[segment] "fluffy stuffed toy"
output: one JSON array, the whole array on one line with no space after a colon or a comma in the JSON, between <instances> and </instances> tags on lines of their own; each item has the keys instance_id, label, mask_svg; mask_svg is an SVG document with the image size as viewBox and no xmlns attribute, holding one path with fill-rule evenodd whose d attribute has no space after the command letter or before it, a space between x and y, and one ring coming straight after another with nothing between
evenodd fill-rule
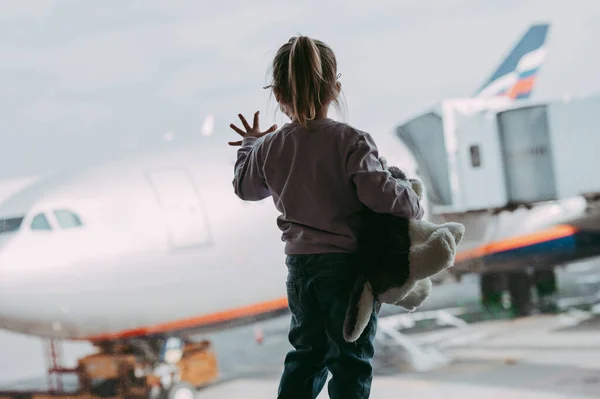
<instances>
[{"instance_id":1,"label":"fluffy stuffed toy","mask_svg":"<svg viewBox=\"0 0 600 399\"><path fill-rule=\"evenodd\" d=\"M363 216L362 226L358 235L358 251L363 269L355 285L347 311L344 326L344 336L347 342L355 342L362 333L369 321L376 300L378 308L382 302L398 306L412 312L425 301L431 292L432 284L430 277L453 265L456 248L462 239L465 229L461 223L446 223L440 225L421 220L410 220L388 214L377 213L367 209ZM385 158L380 158L381 163L399 183L411 187L421 200L423 195L423 186L418 180L406 178L405 174L398 168L393 166L388 168Z\"/></svg>"}]
</instances>

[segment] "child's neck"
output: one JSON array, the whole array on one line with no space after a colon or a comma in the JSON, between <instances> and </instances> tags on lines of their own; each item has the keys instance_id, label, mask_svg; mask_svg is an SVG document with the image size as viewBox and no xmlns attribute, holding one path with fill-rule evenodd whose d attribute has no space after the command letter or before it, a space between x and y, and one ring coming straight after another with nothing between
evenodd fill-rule
<instances>
[{"instance_id":1,"label":"child's neck","mask_svg":"<svg viewBox=\"0 0 600 399\"><path fill-rule=\"evenodd\" d=\"M315 120L320 120L324 119L328 117L328 112L329 106L327 105L328 106L323 106L320 108L316 110L315 117L312 119ZM292 122L297 123L298 123L298 120L295 118L293 118Z\"/></svg>"},{"instance_id":2,"label":"child's neck","mask_svg":"<svg viewBox=\"0 0 600 399\"><path fill-rule=\"evenodd\" d=\"M325 106L318 109L315 115L315 120L328 118L327 117L328 113L328 106Z\"/></svg>"}]
</instances>

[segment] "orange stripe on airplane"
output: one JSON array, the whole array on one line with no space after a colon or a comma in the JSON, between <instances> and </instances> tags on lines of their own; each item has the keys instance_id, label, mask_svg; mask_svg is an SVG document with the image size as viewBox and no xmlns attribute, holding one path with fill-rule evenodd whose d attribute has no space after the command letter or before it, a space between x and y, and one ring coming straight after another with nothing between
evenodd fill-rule
<instances>
[{"instance_id":1,"label":"orange stripe on airplane","mask_svg":"<svg viewBox=\"0 0 600 399\"><path fill-rule=\"evenodd\" d=\"M535 77L537 76L533 75L526 78L519 80L510 90L507 94L509 98L514 99L521 93L526 93L532 90L535 83Z\"/></svg>"},{"instance_id":2,"label":"orange stripe on airplane","mask_svg":"<svg viewBox=\"0 0 600 399\"><path fill-rule=\"evenodd\" d=\"M287 308L288 304L286 297L254 304L243 307L231 309L172 322L151 326L127 330L116 333L103 334L86 338L84 340L93 341L105 341L118 339L129 338L181 330L188 328L203 326L219 323L262 314Z\"/></svg>"},{"instance_id":3,"label":"orange stripe on airplane","mask_svg":"<svg viewBox=\"0 0 600 399\"><path fill-rule=\"evenodd\" d=\"M519 236L504 240L498 241L470 250L462 251L455 256L455 261L460 262L475 258L529 246L549 241L574 235L578 230L572 226L566 225L557 225L557 226L531 234Z\"/></svg>"},{"instance_id":4,"label":"orange stripe on airplane","mask_svg":"<svg viewBox=\"0 0 600 399\"><path fill-rule=\"evenodd\" d=\"M262 314L287 308L288 304L286 297L281 298L237 308L222 311L172 322L113 333L97 335L84 339L90 341L104 341L142 336L162 333L209 325ZM520 236L484 245L475 249L460 252L455 257L456 263L495 253L524 247L573 235L577 232L577 228L567 225L559 225L552 228L532 234Z\"/></svg>"}]
</instances>

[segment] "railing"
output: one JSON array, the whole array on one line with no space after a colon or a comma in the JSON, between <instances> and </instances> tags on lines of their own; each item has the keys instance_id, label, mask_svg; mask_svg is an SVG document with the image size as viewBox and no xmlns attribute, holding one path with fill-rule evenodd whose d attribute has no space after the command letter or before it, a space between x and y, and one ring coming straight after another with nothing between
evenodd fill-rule
<instances>
[{"instance_id":1,"label":"railing","mask_svg":"<svg viewBox=\"0 0 600 399\"><path fill-rule=\"evenodd\" d=\"M401 348L407 353L413 367L418 371L425 371L448 363L450 359L443 355L438 349L443 342L459 336L469 327L468 323L457 316L466 313L466 308L450 308L449 309L402 314L380 317L378 324L378 330L377 339L381 345L391 348ZM429 320L435 321L438 326L456 327L454 329L437 334L429 335L418 340L400 332L400 330L413 328L418 321L426 321Z\"/></svg>"}]
</instances>

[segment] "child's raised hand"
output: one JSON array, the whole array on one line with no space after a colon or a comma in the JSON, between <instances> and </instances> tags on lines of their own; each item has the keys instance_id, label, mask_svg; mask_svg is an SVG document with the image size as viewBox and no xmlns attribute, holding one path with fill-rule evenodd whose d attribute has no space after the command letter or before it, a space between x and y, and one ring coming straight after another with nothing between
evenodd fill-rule
<instances>
[{"instance_id":1,"label":"child's raised hand","mask_svg":"<svg viewBox=\"0 0 600 399\"><path fill-rule=\"evenodd\" d=\"M276 124L272 125L267 131L261 132L259 126L259 110L254 115L254 119L252 129L242 114L238 114L239 117L246 130L246 132L239 128L233 124L229 124L231 128L244 138L249 137L254 137L258 138L270 133L274 132L277 128ZM242 142L240 139L240 141L230 142L229 143L230 146L241 146Z\"/></svg>"}]
</instances>

